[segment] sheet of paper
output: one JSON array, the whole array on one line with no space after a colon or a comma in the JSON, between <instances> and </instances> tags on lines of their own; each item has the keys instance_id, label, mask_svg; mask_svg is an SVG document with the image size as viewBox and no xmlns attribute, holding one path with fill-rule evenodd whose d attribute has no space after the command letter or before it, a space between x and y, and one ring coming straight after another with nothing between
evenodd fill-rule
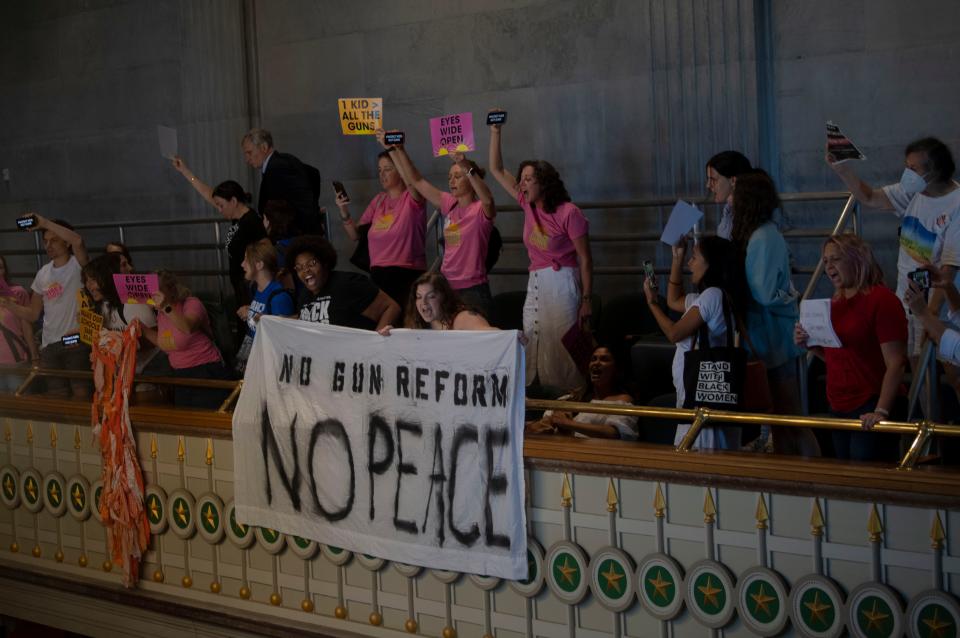
<instances>
[{"instance_id":1,"label":"sheet of paper","mask_svg":"<svg viewBox=\"0 0 960 638\"><path fill-rule=\"evenodd\" d=\"M673 209L661 236L660 240L670 246L674 245L679 241L681 237L688 233L703 216L703 212L688 203L681 200L678 200Z\"/></svg>"},{"instance_id":2,"label":"sheet of paper","mask_svg":"<svg viewBox=\"0 0 960 638\"><path fill-rule=\"evenodd\" d=\"M825 299L801 300L800 309L800 324L809 336L807 347L820 346L831 348L838 348L842 345L832 326L831 315L831 299Z\"/></svg>"},{"instance_id":3,"label":"sheet of paper","mask_svg":"<svg viewBox=\"0 0 960 638\"><path fill-rule=\"evenodd\" d=\"M431 140L434 157L444 156L450 153L471 151L475 150L475 142L472 118L472 113L466 112L430 119Z\"/></svg>"},{"instance_id":4,"label":"sheet of paper","mask_svg":"<svg viewBox=\"0 0 960 638\"><path fill-rule=\"evenodd\" d=\"M177 130L169 127L158 125L157 130L161 156L168 159L172 159L177 155L178 149L178 145Z\"/></svg>"},{"instance_id":5,"label":"sheet of paper","mask_svg":"<svg viewBox=\"0 0 960 638\"><path fill-rule=\"evenodd\" d=\"M338 110L343 135L374 135L377 129L382 128L383 100L379 97L371 97L367 98L338 98Z\"/></svg>"},{"instance_id":6,"label":"sheet of paper","mask_svg":"<svg viewBox=\"0 0 960 638\"><path fill-rule=\"evenodd\" d=\"M845 134L843 134L839 127L831 121L827 121L826 126L827 144L828 150L833 156L838 164L850 160L862 160L866 159L862 153Z\"/></svg>"}]
</instances>

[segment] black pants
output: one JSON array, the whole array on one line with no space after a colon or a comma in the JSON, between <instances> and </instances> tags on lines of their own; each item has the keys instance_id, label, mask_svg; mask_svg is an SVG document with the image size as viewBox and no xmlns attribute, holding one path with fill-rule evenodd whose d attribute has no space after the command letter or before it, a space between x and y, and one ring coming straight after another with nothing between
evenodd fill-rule
<instances>
[{"instance_id":1,"label":"black pants","mask_svg":"<svg viewBox=\"0 0 960 638\"><path fill-rule=\"evenodd\" d=\"M229 394L229 390L180 386L176 386L174 392L174 405L181 407L203 408L217 410ZM188 368L173 369L172 376L181 378L231 380L231 375L222 360Z\"/></svg>"},{"instance_id":2,"label":"black pants","mask_svg":"<svg viewBox=\"0 0 960 638\"><path fill-rule=\"evenodd\" d=\"M373 282L399 305L401 310L401 318L403 318L411 287L414 282L425 271L393 266L385 267L378 266L371 268L371 278Z\"/></svg>"}]
</instances>

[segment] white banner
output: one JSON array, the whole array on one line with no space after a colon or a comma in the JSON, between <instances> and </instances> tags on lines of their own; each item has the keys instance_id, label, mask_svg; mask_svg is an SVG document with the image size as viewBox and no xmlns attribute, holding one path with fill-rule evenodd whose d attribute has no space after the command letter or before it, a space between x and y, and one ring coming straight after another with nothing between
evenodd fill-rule
<instances>
[{"instance_id":1,"label":"white banner","mask_svg":"<svg viewBox=\"0 0 960 638\"><path fill-rule=\"evenodd\" d=\"M386 559L439 569L518 579L527 577L523 460L524 358L515 331L469 331L395 330L388 338L366 331L264 316L259 324L233 420L236 514L238 522L272 529Z\"/></svg>"}]
</instances>

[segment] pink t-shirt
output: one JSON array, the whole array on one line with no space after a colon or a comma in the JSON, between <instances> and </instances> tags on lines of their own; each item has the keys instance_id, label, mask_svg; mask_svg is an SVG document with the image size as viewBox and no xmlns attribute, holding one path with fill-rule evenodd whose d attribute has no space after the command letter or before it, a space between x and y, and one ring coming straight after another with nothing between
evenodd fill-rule
<instances>
[{"instance_id":1,"label":"pink t-shirt","mask_svg":"<svg viewBox=\"0 0 960 638\"><path fill-rule=\"evenodd\" d=\"M426 206L424 201L417 202L407 190L400 197L392 201L385 191L377 195L368 206L360 220L360 225L369 224L368 241L371 266L394 266L422 270L426 269L425 246L425 238Z\"/></svg>"},{"instance_id":2,"label":"pink t-shirt","mask_svg":"<svg viewBox=\"0 0 960 638\"><path fill-rule=\"evenodd\" d=\"M171 368L178 369L190 368L220 360L221 356L216 346L208 335L210 328L209 318L201 301L195 297L188 297L184 302L173 305L184 315L200 319L200 326L192 333L182 332L173 325L166 313L160 312L157 317L158 344L161 349L168 353Z\"/></svg>"},{"instance_id":3,"label":"pink t-shirt","mask_svg":"<svg viewBox=\"0 0 960 638\"><path fill-rule=\"evenodd\" d=\"M465 207L459 206L457 199L448 193L441 193L441 213L444 218L443 232L445 244L443 261L441 271L454 289L464 289L484 283L488 281L485 264L489 240L494 222L484 214L482 203L478 200Z\"/></svg>"},{"instance_id":4,"label":"pink t-shirt","mask_svg":"<svg viewBox=\"0 0 960 638\"><path fill-rule=\"evenodd\" d=\"M523 241L528 251L530 262L529 270L533 271L545 268L577 267L578 263L576 251L573 240L586 235L588 231L588 222L580 209L570 202L561 203L553 213L547 213L541 208L534 209L525 199L523 193L519 191L517 200L524 212Z\"/></svg>"},{"instance_id":5,"label":"pink t-shirt","mask_svg":"<svg viewBox=\"0 0 960 638\"><path fill-rule=\"evenodd\" d=\"M0 324L2 328L0 336L0 364L8 365L23 362L29 359L30 355L21 328L21 322L10 309L0 308ZM4 285L0 290L0 296L12 299L18 306L29 306L29 294L22 286L8 286ZM11 337L8 341L6 336L9 331ZM15 347L11 350L11 341Z\"/></svg>"}]
</instances>

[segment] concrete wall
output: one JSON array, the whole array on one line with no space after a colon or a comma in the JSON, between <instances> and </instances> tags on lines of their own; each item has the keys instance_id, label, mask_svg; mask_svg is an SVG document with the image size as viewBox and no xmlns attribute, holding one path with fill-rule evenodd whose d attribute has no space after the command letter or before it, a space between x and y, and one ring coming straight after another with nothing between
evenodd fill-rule
<instances>
[{"instance_id":1,"label":"concrete wall","mask_svg":"<svg viewBox=\"0 0 960 638\"><path fill-rule=\"evenodd\" d=\"M150 0L123 2L74 1L3 4L0 10L0 167L10 168L10 182L0 181L0 212L8 219L28 206L76 221L170 218L213 214L157 153L156 124L178 127L181 152L198 175L212 183L234 177L256 192L256 179L241 161L237 139L253 121L273 130L278 146L319 167L326 183L321 203L333 207L329 178L343 180L359 207L375 193L375 142L339 134L335 102L339 96L383 96L387 125L407 130L411 152L425 174L442 186L448 162L429 157L427 119L446 113L471 109L479 119L489 106L510 110L504 156L509 167L530 156L553 160L577 201L703 193L703 163L714 152L733 146L756 158L764 147L784 191L832 189L841 186L820 162L824 119L835 119L865 149L864 177L887 182L897 178L902 144L920 134L937 133L957 148L960 120L950 116L960 94L956 73L960 4L939 2L781 0L764 5L747 0L445 1L368 2L361 6L318 0ZM665 211L589 211L595 234L658 229ZM660 246L617 243L595 244L598 266L634 265L647 256L667 257ZM128 233L128 242L137 246L177 241L212 241L211 226ZM787 218L796 226L826 225L838 206L795 206ZM868 219L867 232L891 263L895 219ZM756 25L770 40L769 86L758 80ZM636 277L605 277L598 286L602 292L637 288ZM209 252L201 258L177 255L177 267L214 268L217 262ZM139 252L140 266L170 264L169 252ZM501 263L512 268L526 265L521 246L511 245ZM816 241L797 244L798 260L809 264L816 256ZM523 288L523 276L505 276L494 282L497 290ZM5 250L30 248L24 236L0 235ZM519 230L519 216L507 213L498 223L507 235ZM488 135L481 125L477 130L478 158L484 163ZM95 232L89 243L100 246L111 233ZM343 252L350 249L337 227L333 237ZM14 270L27 270L34 263L24 258Z\"/></svg>"}]
</instances>

